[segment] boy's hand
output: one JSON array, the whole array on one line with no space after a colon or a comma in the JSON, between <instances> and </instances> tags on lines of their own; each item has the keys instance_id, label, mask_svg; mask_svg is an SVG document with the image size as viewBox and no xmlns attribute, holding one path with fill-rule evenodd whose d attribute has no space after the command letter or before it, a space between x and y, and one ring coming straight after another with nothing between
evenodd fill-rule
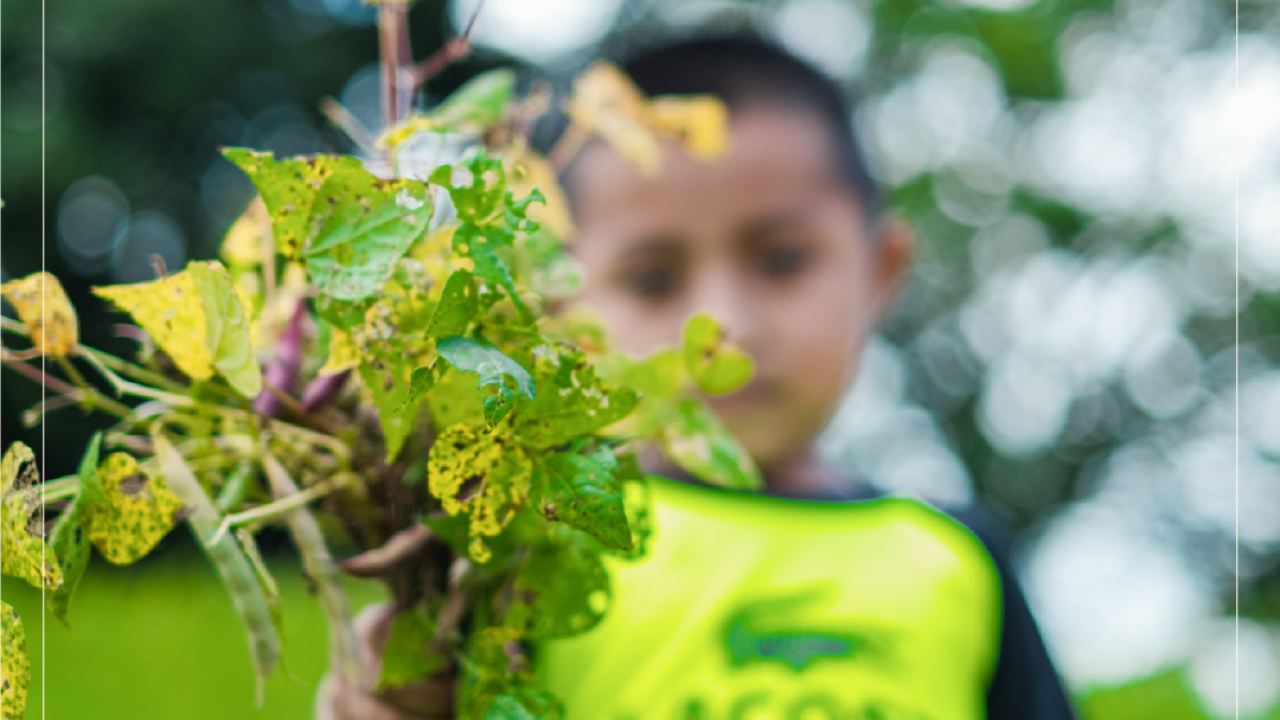
<instances>
[{"instance_id":1,"label":"boy's hand","mask_svg":"<svg viewBox=\"0 0 1280 720\"><path fill-rule=\"evenodd\" d=\"M366 608L353 620L359 640L362 664L358 686L354 686L340 674L332 671L322 680L316 699L315 720L452 720L453 688L451 679L424 680L377 695L371 694L381 673L382 653L393 623L394 611L391 603L379 603Z\"/></svg>"}]
</instances>

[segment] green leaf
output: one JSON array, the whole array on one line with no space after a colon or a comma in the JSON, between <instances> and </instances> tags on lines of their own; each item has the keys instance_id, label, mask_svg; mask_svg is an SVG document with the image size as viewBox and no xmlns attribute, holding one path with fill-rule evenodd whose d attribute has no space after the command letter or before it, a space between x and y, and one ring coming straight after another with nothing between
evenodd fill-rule
<instances>
[{"instance_id":1,"label":"green leaf","mask_svg":"<svg viewBox=\"0 0 1280 720\"><path fill-rule=\"evenodd\" d=\"M257 186L271 216L277 248L289 258L304 259L312 280L323 293L345 301L357 300L373 295L394 271L396 263L426 230L433 210L427 184L410 180L381 180L365 170L358 158L320 155L305 159L275 160L272 155L234 148L223 151L227 158L242 168Z\"/></svg>"},{"instance_id":2,"label":"green leaf","mask_svg":"<svg viewBox=\"0 0 1280 720\"><path fill-rule=\"evenodd\" d=\"M433 373L431 368L426 366L414 367L413 361L398 357L386 357L378 356L361 362L359 366L360 377L370 392L377 407L387 450L387 461L392 462L413 430L421 406L433 384Z\"/></svg>"},{"instance_id":3,"label":"green leaf","mask_svg":"<svg viewBox=\"0 0 1280 720\"><path fill-rule=\"evenodd\" d=\"M533 714L515 696L504 694L496 696L490 704L484 716L484 720L541 720Z\"/></svg>"},{"instance_id":4,"label":"green leaf","mask_svg":"<svg viewBox=\"0 0 1280 720\"><path fill-rule=\"evenodd\" d=\"M517 403L515 431L525 444L534 448L551 448L593 433L615 423L628 415L636 407L636 394L628 388L613 388L600 381L582 352L563 346L541 345L532 352L535 384L543 389L537 398Z\"/></svg>"},{"instance_id":5,"label":"green leaf","mask_svg":"<svg viewBox=\"0 0 1280 720\"><path fill-rule=\"evenodd\" d=\"M442 130L472 133L480 133L501 121L505 110L512 97L516 76L510 69L496 69L475 76L456 90L438 107L431 114L433 125Z\"/></svg>"},{"instance_id":6,"label":"green leaf","mask_svg":"<svg viewBox=\"0 0 1280 720\"><path fill-rule=\"evenodd\" d=\"M586 536L564 526L550 524L547 542L536 545L516 576L517 589L531 599L528 634L531 639L546 639L574 635L587 631L600 622L609 604L610 592L609 578L601 561L598 546Z\"/></svg>"},{"instance_id":7,"label":"green leaf","mask_svg":"<svg viewBox=\"0 0 1280 720\"><path fill-rule=\"evenodd\" d=\"M452 181L458 179L458 173L454 170L449 177L450 183L446 185L459 219L464 223L478 226L488 223L503 209L506 189L505 173L500 158L490 157L482 150L466 158L460 165L469 176L470 182L464 185L453 185Z\"/></svg>"},{"instance_id":8,"label":"green leaf","mask_svg":"<svg viewBox=\"0 0 1280 720\"><path fill-rule=\"evenodd\" d=\"M507 263L498 253L498 249L509 246L511 241L502 234L491 230L482 230L473 225L464 224L454 234L454 246L465 256L470 258L475 264L475 273L493 286L503 288L516 306L526 324L532 324L532 316L516 288L514 278Z\"/></svg>"},{"instance_id":9,"label":"green leaf","mask_svg":"<svg viewBox=\"0 0 1280 720\"><path fill-rule=\"evenodd\" d=\"M616 464L611 451L606 448L592 457L571 452L551 454L542 458L535 467L536 506L546 519L558 521L587 533L601 542L607 549L627 551L632 550L632 540L623 499L622 483L615 477Z\"/></svg>"},{"instance_id":10,"label":"green leaf","mask_svg":"<svg viewBox=\"0 0 1280 720\"><path fill-rule=\"evenodd\" d=\"M483 408L483 397L479 389L478 374L473 372L463 372L446 363L438 376L435 384L428 392L428 405L433 425L437 428L447 428L459 424L471 427L478 427L486 424Z\"/></svg>"},{"instance_id":11,"label":"green leaf","mask_svg":"<svg viewBox=\"0 0 1280 720\"><path fill-rule=\"evenodd\" d=\"M106 502L106 496L102 489L98 474L100 445L102 436L100 432L94 434L78 469L79 487L76 495L54 524L49 543L63 571L63 582L56 590L46 596L47 608L65 626L69 627L69 611L71 601L89 561L91 544L83 522L87 508L93 504Z\"/></svg>"},{"instance_id":12,"label":"green leaf","mask_svg":"<svg viewBox=\"0 0 1280 720\"><path fill-rule=\"evenodd\" d=\"M391 688L403 686L433 675L445 666L445 658L440 654L428 649L435 634L435 623L424 607L416 606L407 611L397 614L383 652L383 662L376 689L380 692Z\"/></svg>"},{"instance_id":13,"label":"green leaf","mask_svg":"<svg viewBox=\"0 0 1280 720\"><path fill-rule=\"evenodd\" d=\"M183 509L183 503L168 487L163 476L150 476L142 470L135 458L125 453L112 453L97 469L106 502L90 504L85 513L85 525L89 539L107 560L118 565L130 564L144 556L175 526Z\"/></svg>"},{"instance_id":14,"label":"green leaf","mask_svg":"<svg viewBox=\"0 0 1280 720\"><path fill-rule=\"evenodd\" d=\"M24 716L30 678L30 663L27 653L25 631L17 614L7 603L0 602L0 717L4 720L19 720Z\"/></svg>"},{"instance_id":15,"label":"green leaf","mask_svg":"<svg viewBox=\"0 0 1280 720\"><path fill-rule=\"evenodd\" d=\"M682 354L686 368L698 386L708 393L715 395L730 393L745 384L754 372L751 358L739 348L725 341L722 329L717 321L708 314L698 313L691 317L684 327Z\"/></svg>"},{"instance_id":16,"label":"green leaf","mask_svg":"<svg viewBox=\"0 0 1280 720\"><path fill-rule=\"evenodd\" d=\"M328 295L321 294L315 300L316 313L323 319L334 326L343 329L349 329L363 322L368 310L374 303L375 299L369 298L353 301L338 300Z\"/></svg>"},{"instance_id":17,"label":"green leaf","mask_svg":"<svg viewBox=\"0 0 1280 720\"><path fill-rule=\"evenodd\" d=\"M449 276L442 291L441 296L425 332L426 336L440 338L464 334L479 310L477 295L472 274L465 270L456 270Z\"/></svg>"},{"instance_id":18,"label":"green leaf","mask_svg":"<svg viewBox=\"0 0 1280 720\"><path fill-rule=\"evenodd\" d=\"M43 538L33 532L33 514L39 506L40 491L35 485L38 478L34 455L27 445L14 441L0 462L0 537L4 538L0 546L0 573L24 579L34 586L54 591L61 585L63 577L56 555L48 546Z\"/></svg>"},{"instance_id":19,"label":"green leaf","mask_svg":"<svg viewBox=\"0 0 1280 720\"><path fill-rule=\"evenodd\" d=\"M663 430L662 439L665 452L670 459L699 479L711 484L733 489L756 490L763 487L763 479L758 468L747 453L704 403L697 400L682 400L674 407Z\"/></svg>"},{"instance_id":20,"label":"green leaf","mask_svg":"<svg viewBox=\"0 0 1280 720\"><path fill-rule=\"evenodd\" d=\"M249 321L235 288L231 275L219 262L191 263L188 268L195 278L206 320L207 346L211 350L213 367L224 377L233 388L246 397L255 398L262 390L262 373L255 356L251 340Z\"/></svg>"},{"instance_id":21,"label":"green leaf","mask_svg":"<svg viewBox=\"0 0 1280 720\"><path fill-rule=\"evenodd\" d=\"M663 348L641 359L634 359L619 355L608 359L601 371L608 369L608 377L637 391L647 397L664 398L672 398L678 395L684 387L686 372L681 352L672 348Z\"/></svg>"},{"instance_id":22,"label":"green leaf","mask_svg":"<svg viewBox=\"0 0 1280 720\"><path fill-rule=\"evenodd\" d=\"M491 425L496 424L512 408L512 391L503 379L509 377L515 385L515 393L530 399L536 398L535 383L527 370L496 347L484 341L465 337L453 336L438 340L437 350L446 361L458 370L474 372L478 374L478 388L496 387L496 395L486 397L483 403L486 421Z\"/></svg>"}]
</instances>

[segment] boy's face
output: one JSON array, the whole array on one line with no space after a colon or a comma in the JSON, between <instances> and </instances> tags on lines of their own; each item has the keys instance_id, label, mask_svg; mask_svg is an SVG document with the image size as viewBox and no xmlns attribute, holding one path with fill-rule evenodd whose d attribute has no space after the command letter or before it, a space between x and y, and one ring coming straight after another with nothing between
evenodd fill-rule
<instances>
[{"instance_id":1,"label":"boy's face","mask_svg":"<svg viewBox=\"0 0 1280 720\"><path fill-rule=\"evenodd\" d=\"M892 295L910 256L910 238L904 226L892 225L877 238L870 237L860 206L834 169L828 132L817 119L803 112L759 106L734 113L729 154L714 163L699 162L674 145L665 149L661 175L649 179L601 142L589 145L575 163L571 180L578 231L572 248L588 272L582 299L602 315L618 348L637 355L679 342L684 321L694 312L707 311L722 322L727 335L753 356L757 371L751 383L735 393L710 399L717 414L766 472L807 453L838 403L871 331Z\"/></svg>"}]
</instances>

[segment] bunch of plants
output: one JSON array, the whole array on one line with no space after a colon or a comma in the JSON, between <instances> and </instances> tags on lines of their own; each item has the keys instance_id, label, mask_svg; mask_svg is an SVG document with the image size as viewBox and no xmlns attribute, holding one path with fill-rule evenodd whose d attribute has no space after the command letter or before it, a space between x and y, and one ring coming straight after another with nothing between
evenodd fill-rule
<instances>
[{"instance_id":1,"label":"bunch of plants","mask_svg":"<svg viewBox=\"0 0 1280 720\"><path fill-rule=\"evenodd\" d=\"M76 589L93 553L118 566L138 561L179 525L186 525L220 578L243 626L258 683L278 668L285 624L276 584L255 539L267 527L286 531L327 617L331 667L355 683L362 662L340 573L385 581L396 614L381 666L380 692L428 682L447 718L560 718L560 703L536 684L529 643L586 632L610 610L605 556L640 557L652 528L637 451L652 446L703 482L744 489L759 485L759 473L699 397L733 390L749 377L752 364L705 314L690 318L681 344L639 359L612 351L600 323L570 302L582 275L564 243L573 230L556 174L584 143L606 141L648 174L659 170L663 145L674 141L710 162L726 148L726 113L717 100L699 97L645 98L610 64L591 66L564 104L570 127L546 158L530 149L530 127L553 104L544 89L516 93L516 74L502 69L480 75L429 110L412 110L421 83L465 51L465 34L418 66L409 61L405 3L379 6L385 129L355 153L283 158L241 147L222 151L252 179L259 193L228 231L218 260L194 261L177 270L158 265L152 281L94 288L96 294L130 316L137 354L122 358L80 343L76 313L55 277L42 271L0 287L19 319L4 318L3 364L45 385L48 396L25 416L31 425L66 407L113 416L116 424L90 441L75 476L40 482L33 451L17 442L5 451L0 481L0 570L43 589L49 614L70 626ZM22 621L2 602L1 717L22 718L30 677ZM332 103L326 109L357 141L367 134Z\"/></svg>"}]
</instances>

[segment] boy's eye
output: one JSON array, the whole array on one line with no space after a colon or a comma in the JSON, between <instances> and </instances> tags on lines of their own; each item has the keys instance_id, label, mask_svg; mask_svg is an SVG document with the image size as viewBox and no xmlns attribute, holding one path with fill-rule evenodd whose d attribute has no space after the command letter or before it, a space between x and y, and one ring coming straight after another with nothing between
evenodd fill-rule
<instances>
[{"instance_id":1,"label":"boy's eye","mask_svg":"<svg viewBox=\"0 0 1280 720\"><path fill-rule=\"evenodd\" d=\"M780 278L789 276L805 269L811 258L811 254L807 249L799 247L775 247L764 250L759 258L761 269L767 276Z\"/></svg>"},{"instance_id":2,"label":"boy's eye","mask_svg":"<svg viewBox=\"0 0 1280 720\"><path fill-rule=\"evenodd\" d=\"M676 292L679 282L678 273L670 268L657 267L637 270L630 272L624 277L624 281L628 288L635 294L648 300L658 300L668 297Z\"/></svg>"}]
</instances>

